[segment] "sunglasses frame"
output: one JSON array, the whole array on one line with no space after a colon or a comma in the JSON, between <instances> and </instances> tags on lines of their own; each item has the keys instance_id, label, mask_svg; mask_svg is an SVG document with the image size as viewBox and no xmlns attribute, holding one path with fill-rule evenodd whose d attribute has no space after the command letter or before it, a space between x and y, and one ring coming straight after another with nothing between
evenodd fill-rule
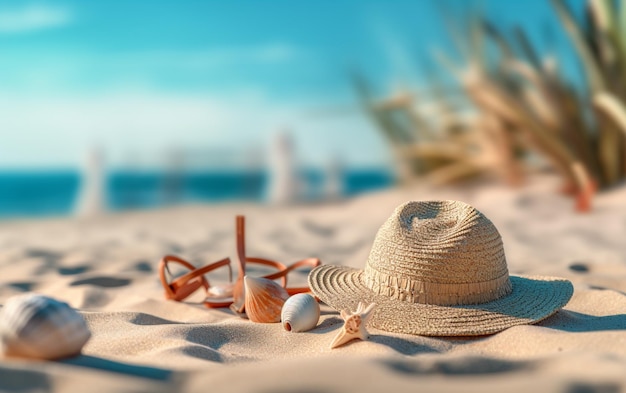
<instances>
[{"instance_id":1,"label":"sunglasses frame","mask_svg":"<svg viewBox=\"0 0 626 393\"><path fill-rule=\"evenodd\" d=\"M169 300L182 301L202 287L207 293L212 286L205 275L214 270L226 266L229 270L229 284L234 286L232 299L221 301L208 297L204 302L205 307L214 308L229 307L235 312L241 314L245 313L243 280L246 273L246 263L253 263L273 267L278 271L262 277L271 280L281 279L281 284L286 290L289 295L300 293L310 292L309 286L288 288L287 283L287 275L292 271L301 267L315 267L321 265L321 261L317 258L307 258L296 262L288 266L280 262L262 258L246 256L245 247L245 217L239 214L236 218L237 251L239 263L239 272L236 282L232 282L232 271L231 260L227 257L199 268L182 258L174 255L167 255L162 258L159 264L159 274L161 283L165 291L165 298ZM167 275L171 275L169 268L170 263L180 264L191 271L175 278L170 282Z\"/></svg>"}]
</instances>

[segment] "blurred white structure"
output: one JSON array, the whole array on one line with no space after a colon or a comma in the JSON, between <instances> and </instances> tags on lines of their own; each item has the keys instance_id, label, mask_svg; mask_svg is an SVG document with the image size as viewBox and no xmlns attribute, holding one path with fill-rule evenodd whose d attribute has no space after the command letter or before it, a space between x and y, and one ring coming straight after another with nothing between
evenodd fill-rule
<instances>
[{"instance_id":1,"label":"blurred white structure","mask_svg":"<svg viewBox=\"0 0 626 393\"><path fill-rule=\"evenodd\" d=\"M345 174L344 167L338 155L335 155L329 159L325 169L324 178L324 194L323 196L325 200L336 200L340 199L344 196L345 188L345 181L344 176Z\"/></svg>"},{"instance_id":2,"label":"blurred white structure","mask_svg":"<svg viewBox=\"0 0 626 393\"><path fill-rule=\"evenodd\" d=\"M298 200L300 187L298 177L295 159L295 151L293 142L289 131L281 131L273 135L269 151L268 163L269 165L269 176L267 198L268 202L274 204L287 204L292 203Z\"/></svg>"},{"instance_id":3,"label":"blurred white structure","mask_svg":"<svg viewBox=\"0 0 626 393\"><path fill-rule=\"evenodd\" d=\"M185 152L180 148L176 146L169 146L165 151L163 155L164 159L163 165L164 167L164 180L162 186L163 201L166 203L176 203L182 200L184 192L184 185L185 159Z\"/></svg>"},{"instance_id":4,"label":"blurred white structure","mask_svg":"<svg viewBox=\"0 0 626 393\"><path fill-rule=\"evenodd\" d=\"M104 159L102 150L98 146L93 146L87 152L82 172L81 186L75 210L75 214L80 217L89 217L101 214L106 211L105 192L105 184Z\"/></svg>"}]
</instances>

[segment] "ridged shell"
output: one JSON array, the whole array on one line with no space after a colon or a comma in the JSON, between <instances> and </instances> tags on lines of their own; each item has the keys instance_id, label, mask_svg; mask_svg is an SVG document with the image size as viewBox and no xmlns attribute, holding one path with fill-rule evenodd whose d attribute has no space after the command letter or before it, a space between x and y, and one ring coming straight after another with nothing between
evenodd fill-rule
<instances>
[{"instance_id":1,"label":"ridged shell","mask_svg":"<svg viewBox=\"0 0 626 393\"><path fill-rule=\"evenodd\" d=\"M287 331L296 332L303 332L314 328L318 323L320 315L320 308L318 303L314 297L308 294L297 294L288 298L282 308L281 317L282 325Z\"/></svg>"},{"instance_id":2,"label":"ridged shell","mask_svg":"<svg viewBox=\"0 0 626 393\"><path fill-rule=\"evenodd\" d=\"M0 312L0 339L4 356L11 356L42 359L57 359L79 354L82 348L91 336L90 332L82 316L65 303L45 296L33 294L26 294L10 298Z\"/></svg>"},{"instance_id":3,"label":"ridged shell","mask_svg":"<svg viewBox=\"0 0 626 393\"><path fill-rule=\"evenodd\" d=\"M261 278L246 277L244 277L245 297L245 311L249 319L254 322L263 323L271 323L280 321L282 307L289 296L284 288L272 280Z\"/></svg>"}]
</instances>

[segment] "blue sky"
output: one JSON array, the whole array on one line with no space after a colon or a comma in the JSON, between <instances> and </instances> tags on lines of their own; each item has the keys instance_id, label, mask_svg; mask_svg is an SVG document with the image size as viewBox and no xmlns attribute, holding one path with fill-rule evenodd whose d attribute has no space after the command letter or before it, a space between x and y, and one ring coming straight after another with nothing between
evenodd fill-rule
<instances>
[{"instance_id":1,"label":"blue sky","mask_svg":"<svg viewBox=\"0 0 626 393\"><path fill-rule=\"evenodd\" d=\"M333 156L340 156L348 165L369 166L389 163L388 147L358 107L347 70L358 68L375 82L382 92L404 84L421 86L425 83L416 65L436 47L450 53L452 48L433 2L425 0L407 1L165 1L161 0L53 1L1 1L0 6L0 167L71 167L79 164L87 147L96 144L104 147L110 164L121 165L132 159L149 165L158 164L161 153L169 148L240 153L267 145L272 134L283 127L292 130L302 162L320 166ZM520 24L538 30L537 24L556 23L547 1L490 1L483 1L485 10L501 24ZM462 13L465 4L452 0L453 8Z\"/></svg>"}]
</instances>

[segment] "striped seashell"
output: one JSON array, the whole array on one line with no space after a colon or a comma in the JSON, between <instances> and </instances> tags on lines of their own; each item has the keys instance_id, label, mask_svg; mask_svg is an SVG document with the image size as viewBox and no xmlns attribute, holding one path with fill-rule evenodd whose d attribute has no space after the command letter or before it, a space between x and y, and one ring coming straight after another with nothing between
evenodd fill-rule
<instances>
[{"instance_id":1,"label":"striped seashell","mask_svg":"<svg viewBox=\"0 0 626 393\"><path fill-rule=\"evenodd\" d=\"M82 348L91 336L90 332L83 318L80 314L65 303L42 295L32 294L14 296L8 300L0 313L0 341L4 355L9 356L52 360L80 354Z\"/></svg>"},{"instance_id":2,"label":"striped seashell","mask_svg":"<svg viewBox=\"0 0 626 393\"><path fill-rule=\"evenodd\" d=\"M287 292L282 286L271 280L263 278L256 278L244 276L245 298L245 311L249 319L254 322L263 323L271 323L280 321L282 307L289 296Z\"/></svg>"},{"instance_id":3,"label":"striped seashell","mask_svg":"<svg viewBox=\"0 0 626 393\"><path fill-rule=\"evenodd\" d=\"M285 303L283 306L281 314L281 322L285 330L293 332L303 332L314 328L318 323L320 315L320 308L318 303L314 297L308 294L303 293L291 296Z\"/></svg>"}]
</instances>

